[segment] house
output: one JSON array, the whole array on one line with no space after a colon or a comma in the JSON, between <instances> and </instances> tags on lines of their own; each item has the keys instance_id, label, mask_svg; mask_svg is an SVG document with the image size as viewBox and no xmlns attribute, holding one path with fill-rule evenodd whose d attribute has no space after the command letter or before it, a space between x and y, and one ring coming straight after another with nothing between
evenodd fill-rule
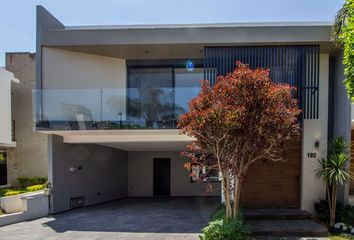
<instances>
[{"instance_id":1,"label":"house","mask_svg":"<svg viewBox=\"0 0 354 240\"><path fill-rule=\"evenodd\" d=\"M39 5L37 12L36 88L34 92L35 131L48 135L48 178L52 186L51 205L53 214L83 205L90 205L125 197L182 196L220 196L220 183L215 175L207 176L205 182L196 182L183 167L186 160L179 154L192 139L179 133L177 127L178 115L187 111L188 102L199 92L199 79L209 79L213 85L218 75L230 72L235 66L235 61L241 61L253 67L269 68L273 81L290 84L298 89L294 95L299 101L299 105L302 110L301 120L302 134L301 140L290 142L285 162L262 161L253 165L244 181L241 199L243 206L254 208L297 208L312 211L314 202L325 197L325 189L322 182L315 180L313 171L317 166L317 159L326 156L328 140L335 136L343 136L350 141L350 106L342 83L343 77L342 55L330 42L331 23L322 22L265 23L178 25L106 26L65 26L47 11ZM348 201L349 186L344 186L339 195L340 201ZM194 166L193 170L200 175L204 170Z\"/></svg>"},{"instance_id":2,"label":"house","mask_svg":"<svg viewBox=\"0 0 354 240\"><path fill-rule=\"evenodd\" d=\"M14 130L11 115L11 82L19 83L19 80L15 78L13 73L8 71L3 68L0 68L0 107L1 111L0 118L0 185L4 186L8 185L8 177L7 154L8 150L16 147L16 143L13 134Z\"/></svg>"},{"instance_id":3,"label":"house","mask_svg":"<svg viewBox=\"0 0 354 240\"><path fill-rule=\"evenodd\" d=\"M17 177L47 177L47 137L42 134L33 131L32 102L32 91L35 86L35 54L26 52L18 53L6 53L6 64L5 68L1 68L0 105L1 112L0 129L0 151L3 158L1 162L1 176L0 187L14 187L18 186Z\"/></svg>"}]
</instances>

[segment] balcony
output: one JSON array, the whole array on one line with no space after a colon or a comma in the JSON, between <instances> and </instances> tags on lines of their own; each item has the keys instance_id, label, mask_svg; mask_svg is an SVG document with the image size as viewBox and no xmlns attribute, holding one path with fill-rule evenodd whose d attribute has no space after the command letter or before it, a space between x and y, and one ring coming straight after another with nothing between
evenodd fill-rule
<instances>
[{"instance_id":1,"label":"balcony","mask_svg":"<svg viewBox=\"0 0 354 240\"><path fill-rule=\"evenodd\" d=\"M35 130L42 131L83 130L136 129L176 129L179 116L187 111L189 101L199 93L201 87L177 87L173 88L144 88L98 89L55 89L33 90L33 103Z\"/></svg>"}]
</instances>

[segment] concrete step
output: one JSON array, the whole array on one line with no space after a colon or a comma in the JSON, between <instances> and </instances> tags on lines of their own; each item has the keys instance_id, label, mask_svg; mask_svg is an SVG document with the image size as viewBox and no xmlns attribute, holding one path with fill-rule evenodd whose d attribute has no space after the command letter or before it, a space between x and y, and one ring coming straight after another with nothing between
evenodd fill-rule
<instances>
[{"instance_id":1,"label":"concrete step","mask_svg":"<svg viewBox=\"0 0 354 240\"><path fill-rule=\"evenodd\" d=\"M246 209L243 211L244 219L247 220L298 220L311 219L311 215L309 212L298 209Z\"/></svg>"},{"instance_id":2,"label":"concrete step","mask_svg":"<svg viewBox=\"0 0 354 240\"><path fill-rule=\"evenodd\" d=\"M326 227L312 220L304 219L306 220L251 220L245 221L249 226L252 233L256 236L270 236L279 237L283 238L284 236L301 237L324 237L328 236L328 231Z\"/></svg>"}]
</instances>

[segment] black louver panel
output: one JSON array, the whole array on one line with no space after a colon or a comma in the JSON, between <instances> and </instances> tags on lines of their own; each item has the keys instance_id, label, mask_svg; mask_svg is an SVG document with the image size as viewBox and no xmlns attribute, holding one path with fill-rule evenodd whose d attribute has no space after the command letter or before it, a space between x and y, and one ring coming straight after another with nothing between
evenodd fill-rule
<instances>
[{"instance_id":1,"label":"black louver panel","mask_svg":"<svg viewBox=\"0 0 354 240\"><path fill-rule=\"evenodd\" d=\"M270 69L270 76L273 82L280 83L286 83L297 88L295 95L299 100L300 107L302 110L302 117L305 119L318 119L319 99L319 45L302 45L300 46L244 46L240 47L232 46L208 46L204 48L204 78L209 80L213 86L218 75L225 75L230 72L235 68L236 61L240 61L243 63L249 64L251 68L261 67Z\"/></svg>"}]
</instances>

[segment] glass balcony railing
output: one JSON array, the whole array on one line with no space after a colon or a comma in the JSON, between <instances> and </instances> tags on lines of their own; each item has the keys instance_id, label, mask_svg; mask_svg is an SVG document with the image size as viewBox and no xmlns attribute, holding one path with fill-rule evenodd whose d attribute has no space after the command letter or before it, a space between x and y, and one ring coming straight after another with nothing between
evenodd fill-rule
<instances>
[{"instance_id":1,"label":"glass balcony railing","mask_svg":"<svg viewBox=\"0 0 354 240\"><path fill-rule=\"evenodd\" d=\"M114 89L53 89L33 90L33 97L34 120L36 130L86 130L119 129L177 129L178 117L187 111L189 101L199 93L200 87L179 87L177 88L148 88L140 89L136 88Z\"/></svg>"}]
</instances>

